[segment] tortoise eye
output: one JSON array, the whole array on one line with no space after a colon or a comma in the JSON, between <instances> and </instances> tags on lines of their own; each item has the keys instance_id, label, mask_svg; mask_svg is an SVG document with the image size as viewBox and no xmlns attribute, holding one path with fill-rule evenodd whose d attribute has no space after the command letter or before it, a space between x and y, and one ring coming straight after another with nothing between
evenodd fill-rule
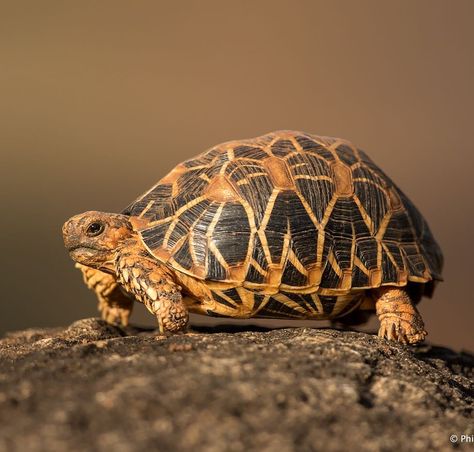
<instances>
[{"instance_id":1,"label":"tortoise eye","mask_svg":"<svg viewBox=\"0 0 474 452\"><path fill-rule=\"evenodd\" d=\"M102 233L104 229L104 225L98 222L92 222L88 227L86 231L86 234L91 237L96 236Z\"/></svg>"}]
</instances>

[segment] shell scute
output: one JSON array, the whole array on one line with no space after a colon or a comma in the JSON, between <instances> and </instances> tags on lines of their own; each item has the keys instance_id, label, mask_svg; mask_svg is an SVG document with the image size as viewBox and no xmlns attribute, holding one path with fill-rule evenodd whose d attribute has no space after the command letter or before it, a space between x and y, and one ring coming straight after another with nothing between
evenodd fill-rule
<instances>
[{"instance_id":1,"label":"shell scute","mask_svg":"<svg viewBox=\"0 0 474 452\"><path fill-rule=\"evenodd\" d=\"M268 157L268 154L264 152L261 148L252 146L244 145L237 146L233 149L234 157L236 158L240 158L256 160L260 161L261 160Z\"/></svg>"},{"instance_id":2,"label":"shell scute","mask_svg":"<svg viewBox=\"0 0 474 452\"><path fill-rule=\"evenodd\" d=\"M305 201L318 223L322 223L325 215L329 208L334 197L335 187L333 181L324 180L302 179L296 181L296 185L298 192Z\"/></svg>"},{"instance_id":3,"label":"shell scute","mask_svg":"<svg viewBox=\"0 0 474 452\"><path fill-rule=\"evenodd\" d=\"M316 264L317 256L318 230L314 227L310 227L307 231L297 232L291 235L291 249L298 261L307 269Z\"/></svg>"},{"instance_id":4,"label":"shell scute","mask_svg":"<svg viewBox=\"0 0 474 452\"><path fill-rule=\"evenodd\" d=\"M355 164L360 161L359 157L349 145L343 143L339 145L336 149L337 154L340 160L345 164L349 166L351 166Z\"/></svg>"},{"instance_id":5,"label":"shell scute","mask_svg":"<svg viewBox=\"0 0 474 452\"><path fill-rule=\"evenodd\" d=\"M285 157L289 154L296 152L297 150L291 140L284 138L283 138L276 141L272 144L271 148L271 152L274 156L279 157Z\"/></svg>"}]
</instances>

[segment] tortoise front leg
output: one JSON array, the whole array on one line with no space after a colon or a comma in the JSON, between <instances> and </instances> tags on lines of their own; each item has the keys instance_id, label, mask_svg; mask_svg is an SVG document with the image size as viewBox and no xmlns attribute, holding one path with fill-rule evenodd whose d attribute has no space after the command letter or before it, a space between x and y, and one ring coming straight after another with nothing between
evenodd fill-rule
<instances>
[{"instance_id":1,"label":"tortoise front leg","mask_svg":"<svg viewBox=\"0 0 474 452\"><path fill-rule=\"evenodd\" d=\"M147 307L150 312L155 315L158 321L160 333L170 332L175 333L186 330L188 320L188 311L183 301L181 293L181 287L174 282L171 272L165 267L154 259L148 257L139 251L135 252L133 248L127 251L123 250L117 260L116 270L120 281L125 288Z\"/></svg>"},{"instance_id":2,"label":"tortoise front leg","mask_svg":"<svg viewBox=\"0 0 474 452\"><path fill-rule=\"evenodd\" d=\"M82 271L84 281L89 289L94 290L98 299L98 309L103 319L110 323L116 323L127 326L133 307L134 300L124 292L117 280L116 276L76 263L76 267Z\"/></svg>"},{"instance_id":3,"label":"tortoise front leg","mask_svg":"<svg viewBox=\"0 0 474 452\"><path fill-rule=\"evenodd\" d=\"M407 292L403 288L387 287L383 287L374 291L376 302L376 312L380 321L379 337L385 338L407 344L415 344L423 341L427 334L424 328L424 324L421 316L412 302Z\"/></svg>"}]
</instances>

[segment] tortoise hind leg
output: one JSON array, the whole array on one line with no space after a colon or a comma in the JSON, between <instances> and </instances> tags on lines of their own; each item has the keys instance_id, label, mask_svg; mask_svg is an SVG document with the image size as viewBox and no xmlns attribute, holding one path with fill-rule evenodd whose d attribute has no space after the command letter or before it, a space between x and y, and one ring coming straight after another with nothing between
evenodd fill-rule
<instances>
[{"instance_id":1,"label":"tortoise hind leg","mask_svg":"<svg viewBox=\"0 0 474 452\"><path fill-rule=\"evenodd\" d=\"M379 337L380 337L406 344L415 344L423 341L427 334L424 328L424 324L421 316L412 302L406 290L402 288L392 287L382 287L373 291L376 301L376 312L380 321Z\"/></svg>"},{"instance_id":2,"label":"tortoise hind leg","mask_svg":"<svg viewBox=\"0 0 474 452\"><path fill-rule=\"evenodd\" d=\"M90 267L85 266L81 264L76 264L76 267L82 271L84 281L88 288L95 292L99 302L98 309L103 319L109 323L117 323L125 326L127 325L133 308L134 300L123 291L120 284L115 276Z\"/></svg>"}]
</instances>

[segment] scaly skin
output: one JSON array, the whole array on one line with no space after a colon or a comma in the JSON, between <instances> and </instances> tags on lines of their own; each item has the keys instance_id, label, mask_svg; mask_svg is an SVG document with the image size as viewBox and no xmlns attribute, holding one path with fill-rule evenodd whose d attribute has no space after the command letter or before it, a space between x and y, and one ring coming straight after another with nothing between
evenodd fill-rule
<instances>
[{"instance_id":1,"label":"scaly skin","mask_svg":"<svg viewBox=\"0 0 474 452\"><path fill-rule=\"evenodd\" d=\"M424 323L419 313L405 290L401 288L391 287L384 287L374 291L376 299L376 312L380 321L379 337L384 338L406 344L415 344L423 341L428 333L424 329Z\"/></svg>"},{"instance_id":2,"label":"scaly skin","mask_svg":"<svg viewBox=\"0 0 474 452\"><path fill-rule=\"evenodd\" d=\"M98 299L98 309L103 319L110 323L117 323L124 326L128 325L129 318L132 312L134 301L131 297L126 294L117 280L116 276L78 263L76 263L76 268L80 269L85 283L89 289L94 290Z\"/></svg>"},{"instance_id":3,"label":"scaly skin","mask_svg":"<svg viewBox=\"0 0 474 452\"><path fill-rule=\"evenodd\" d=\"M181 287L175 283L172 273L155 259L146 254L138 243L136 239L131 239L120 249L115 262L116 273L123 287L145 305L150 312L157 317L161 333L177 333L185 330L188 322L188 311L183 301L181 293Z\"/></svg>"}]
</instances>

